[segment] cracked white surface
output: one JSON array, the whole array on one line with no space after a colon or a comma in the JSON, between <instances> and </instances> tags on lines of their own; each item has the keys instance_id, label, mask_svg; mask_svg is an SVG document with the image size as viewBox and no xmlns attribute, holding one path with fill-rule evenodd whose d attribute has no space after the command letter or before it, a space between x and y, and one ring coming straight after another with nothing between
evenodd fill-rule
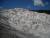
<instances>
[{"instance_id":1,"label":"cracked white surface","mask_svg":"<svg viewBox=\"0 0 50 38\"><path fill-rule=\"evenodd\" d=\"M34 33L43 32L44 33L50 31L50 17L49 19L50 16L50 15L49 15L42 13L38 13L30 11L25 9L25 10L21 8L22 9L19 8L15 8L17 9L9 9L8 12L5 11L4 15L9 17L9 20L8 20L11 26L16 28L18 30L25 31L26 32L33 33L36 32Z\"/></svg>"}]
</instances>

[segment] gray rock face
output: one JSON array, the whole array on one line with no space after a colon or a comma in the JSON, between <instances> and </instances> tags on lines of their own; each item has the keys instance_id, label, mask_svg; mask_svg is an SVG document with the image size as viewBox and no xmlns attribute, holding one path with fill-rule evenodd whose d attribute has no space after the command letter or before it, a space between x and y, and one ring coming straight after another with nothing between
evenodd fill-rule
<instances>
[{"instance_id":1,"label":"gray rock face","mask_svg":"<svg viewBox=\"0 0 50 38\"><path fill-rule=\"evenodd\" d=\"M8 9L8 10L4 10L4 11L2 11L2 16L6 17L7 18L8 18L7 21L5 19L2 18L2 19L0 18L1 20L0 21L2 23L6 24L5 26L7 25L7 26L10 26L10 30L13 30L13 31L7 31L11 33L12 32L12 33L16 33L16 36L14 38L16 38L16 37L18 35L19 36L19 38L49 38L49 35L50 35L50 18L49 17L50 17L50 15L48 15L43 13L33 12L33 11L30 11L26 9L22 9L22 8ZM14 30L18 30L18 31L14 31ZM8 30L9 28L7 27ZM19 32L20 30L21 32ZM3 12L5 12L3 13ZM3 26L4 26L4 25ZM6 27L5 27L6 28ZM14 31L14 32L13 31ZM19 34L19 35L18 34Z\"/></svg>"}]
</instances>

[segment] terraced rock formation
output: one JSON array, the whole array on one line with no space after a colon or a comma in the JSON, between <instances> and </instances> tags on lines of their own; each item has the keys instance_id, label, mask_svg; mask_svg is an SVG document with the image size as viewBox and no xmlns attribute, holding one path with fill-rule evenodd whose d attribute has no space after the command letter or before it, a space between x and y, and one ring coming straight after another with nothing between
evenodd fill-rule
<instances>
[{"instance_id":1,"label":"terraced rock formation","mask_svg":"<svg viewBox=\"0 0 50 38\"><path fill-rule=\"evenodd\" d=\"M7 24L8 21L9 26L11 26L11 27L16 29L14 30L17 30L30 34L28 33L33 34L36 36L41 36L41 38L48 38L48 34L46 33L50 32L50 15L44 14L46 13L41 13L30 11L26 9L20 8L14 8L16 9L11 9L0 11L1 13L2 11L1 15L7 18L8 18L7 21L2 19L0 18L1 19L0 22L6 24ZM9 29L9 28L8 27L8 29ZM46 35L45 36L45 34L46 34ZM44 36L43 37L43 35L44 35Z\"/></svg>"}]
</instances>

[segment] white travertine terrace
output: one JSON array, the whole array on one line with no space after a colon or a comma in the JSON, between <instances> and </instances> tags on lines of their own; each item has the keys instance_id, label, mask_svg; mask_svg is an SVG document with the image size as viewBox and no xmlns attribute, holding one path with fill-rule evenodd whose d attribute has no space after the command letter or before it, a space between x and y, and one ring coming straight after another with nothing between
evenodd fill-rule
<instances>
[{"instance_id":1,"label":"white travertine terrace","mask_svg":"<svg viewBox=\"0 0 50 38\"><path fill-rule=\"evenodd\" d=\"M49 30L50 32L50 15L44 14L46 13L41 13L30 11L26 9L20 8L16 8L14 9L10 9L5 11L4 16L10 17L9 18L9 20L8 20L11 26L17 29L18 30L24 31L30 33L36 33L40 32L47 33Z\"/></svg>"}]
</instances>

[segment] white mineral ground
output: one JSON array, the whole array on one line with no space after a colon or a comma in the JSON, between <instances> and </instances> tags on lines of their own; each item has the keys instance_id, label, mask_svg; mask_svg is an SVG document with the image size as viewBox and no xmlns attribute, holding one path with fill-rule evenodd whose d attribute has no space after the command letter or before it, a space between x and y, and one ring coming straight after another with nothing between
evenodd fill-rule
<instances>
[{"instance_id":1,"label":"white mineral ground","mask_svg":"<svg viewBox=\"0 0 50 38\"><path fill-rule=\"evenodd\" d=\"M39 35L39 33L46 33L50 32L50 15L44 14L46 13L41 13L30 11L26 9L20 8L16 8L14 9L4 10L4 16L9 17L8 22L11 24L9 25L13 27L17 30L18 30L29 33L36 33L34 34ZM43 34L42 35L43 37ZM46 38L47 38L47 37L46 36Z\"/></svg>"}]
</instances>

